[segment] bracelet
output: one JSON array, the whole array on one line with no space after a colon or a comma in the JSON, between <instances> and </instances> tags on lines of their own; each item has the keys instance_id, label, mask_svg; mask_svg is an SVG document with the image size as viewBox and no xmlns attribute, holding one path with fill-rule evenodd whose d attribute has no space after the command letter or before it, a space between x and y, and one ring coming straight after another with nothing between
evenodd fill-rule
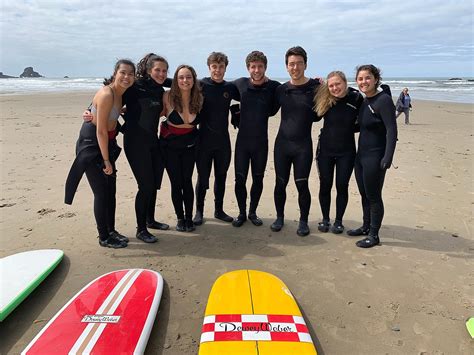
<instances>
[{"instance_id":1,"label":"bracelet","mask_svg":"<svg viewBox=\"0 0 474 355\"><path fill-rule=\"evenodd\" d=\"M104 160L104 164L106 162L111 162L108 160Z\"/></svg>"}]
</instances>

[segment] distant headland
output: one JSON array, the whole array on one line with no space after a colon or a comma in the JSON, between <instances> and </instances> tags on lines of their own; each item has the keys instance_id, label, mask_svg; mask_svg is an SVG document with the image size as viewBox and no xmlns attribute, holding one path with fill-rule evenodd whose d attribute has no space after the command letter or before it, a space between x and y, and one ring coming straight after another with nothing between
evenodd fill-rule
<instances>
[{"instance_id":1,"label":"distant headland","mask_svg":"<svg viewBox=\"0 0 474 355\"><path fill-rule=\"evenodd\" d=\"M36 78L45 77L33 70L33 67L26 67L23 71L23 73L18 76L21 78ZM0 72L0 78L18 78L18 77L7 75L2 72Z\"/></svg>"}]
</instances>

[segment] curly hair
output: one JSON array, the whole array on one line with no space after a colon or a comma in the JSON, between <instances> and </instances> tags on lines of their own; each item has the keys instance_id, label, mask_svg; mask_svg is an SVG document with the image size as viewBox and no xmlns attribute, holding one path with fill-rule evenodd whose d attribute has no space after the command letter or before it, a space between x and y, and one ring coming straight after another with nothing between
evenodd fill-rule
<instances>
[{"instance_id":1,"label":"curly hair","mask_svg":"<svg viewBox=\"0 0 474 355\"><path fill-rule=\"evenodd\" d=\"M323 117L330 108L336 104L337 98L330 93L327 81L332 77L337 76L344 81L347 87L347 80L345 74L341 71L332 71L327 75L326 82L319 87L314 97L314 105L313 109L319 117Z\"/></svg>"},{"instance_id":2,"label":"curly hair","mask_svg":"<svg viewBox=\"0 0 474 355\"><path fill-rule=\"evenodd\" d=\"M357 77L360 71L368 71L373 75L376 80L376 84L375 86L377 89L380 85L382 80L381 74L381 70L375 66L371 64L367 64L365 65L361 65L357 67L356 68L356 83L357 81Z\"/></svg>"},{"instance_id":3,"label":"curly hair","mask_svg":"<svg viewBox=\"0 0 474 355\"><path fill-rule=\"evenodd\" d=\"M153 68L156 62L161 62L165 63L167 68L169 68L169 65L167 61L164 57L157 55L153 53L148 53L141 59L137 65L136 79L146 78L150 78L149 77L148 71Z\"/></svg>"},{"instance_id":4,"label":"curly hair","mask_svg":"<svg viewBox=\"0 0 474 355\"><path fill-rule=\"evenodd\" d=\"M196 72L193 67L188 65L183 64L178 66L175 72L172 83L169 93L169 100L171 105L176 111L181 112L183 111L183 108L181 92L178 86L178 74L181 69L187 69L191 72L193 79L194 84L191 90L191 95L189 105L189 109L190 113L195 114L199 113L202 107L203 102L203 98L202 91L200 85L198 81Z\"/></svg>"},{"instance_id":5,"label":"curly hair","mask_svg":"<svg viewBox=\"0 0 474 355\"><path fill-rule=\"evenodd\" d=\"M259 51L253 51L247 55L246 60L246 65L248 70L249 67L251 62L263 62L266 69L267 67L267 58L263 52Z\"/></svg>"}]
</instances>

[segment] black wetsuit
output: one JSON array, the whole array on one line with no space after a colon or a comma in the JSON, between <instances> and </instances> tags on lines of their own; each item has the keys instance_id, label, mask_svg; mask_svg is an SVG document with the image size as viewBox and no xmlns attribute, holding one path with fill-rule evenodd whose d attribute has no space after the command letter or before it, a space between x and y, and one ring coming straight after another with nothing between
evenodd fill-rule
<instances>
[{"instance_id":1,"label":"black wetsuit","mask_svg":"<svg viewBox=\"0 0 474 355\"><path fill-rule=\"evenodd\" d=\"M240 94L241 105L239 131L236 140L234 161L235 169L235 192L241 216L246 214L246 206L247 194L246 183L249 167L251 164L253 181L250 193L250 201L249 214L255 214L263 189L263 182L264 174L268 157L268 121L269 117L275 115L278 110L278 106L275 98L275 91L277 87L281 85L279 82L270 80L259 86L254 86L251 82L249 78L240 78L233 82L237 87Z\"/></svg>"},{"instance_id":2,"label":"black wetsuit","mask_svg":"<svg viewBox=\"0 0 474 355\"><path fill-rule=\"evenodd\" d=\"M319 120L324 117L324 124L319 137L318 147L316 153L316 161L318 169L320 186L319 193L319 200L323 218L324 221L330 221L331 191L334 179L334 171L336 171L336 188L337 192L336 203L336 221L342 222L343 217L348 203L348 189L350 177L353 171L356 152L356 148L354 134L360 107L364 98L356 91L349 90L346 96L337 100L337 101Z\"/></svg>"},{"instance_id":3,"label":"black wetsuit","mask_svg":"<svg viewBox=\"0 0 474 355\"><path fill-rule=\"evenodd\" d=\"M392 161L396 145L397 137L397 128L395 116L395 108L391 97L382 92L373 97L365 99L360 109L359 116L360 133L358 143L358 150L355 162L355 174L360 194L361 194L363 211L363 229L371 228L369 234L373 236L377 235L381 225L384 213L384 207L382 197L382 191L386 170L390 165Z\"/></svg>"},{"instance_id":4,"label":"black wetsuit","mask_svg":"<svg viewBox=\"0 0 474 355\"><path fill-rule=\"evenodd\" d=\"M115 162L119 155L121 150L115 138L109 140L108 148L109 152L109 159L112 165L113 171L112 175L106 175L103 171L103 160L97 138L97 133L96 126L91 122L83 122L76 145L76 157L72 165L66 181L65 190L65 204L72 204L74 196L80 181L84 173L85 173L94 195L94 213L100 240L106 240L109 236L109 232L115 231L116 187L116 175Z\"/></svg>"},{"instance_id":5,"label":"black wetsuit","mask_svg":"<svg viewBox=\"0 0 474 355\"><path fill-rule=\"evenodd\" d=\"M166 123L168 121L176 125L180 125L185 123L177 111L173 110L168 116L167 121L163 122L160 134L160 144L163 150L166 169L170 180L172 199L176 215L178 220L183 219L191 221L192 217L194 197L194 193L192 183L192 177L195 163L196 147L198 136L198 131L196 127L199 123L199 113L191 124L195 128L174 128Z\"/></svg>"},{"instance_id":6,"label":"black wetsuit","mask_svg":"<svg viewBox=\"0 0 474 355\"><path fill-rule=\"evenodd\" d=\"M225 81L221 83L214 82L211 78L203 78L200 81L204 98L203 106L200 112L199 141L198 140L196 163L198 175L196 186L196 209L203 213L206 191L209 187L209 181L212 165L214 163L214 172L215 180L214 185L215 211L222 211L225 188L226 177L231 159L231 146L228 128L229 118L229 107L232 100L239 100L239 92L233 83Z\"/></svg>"},{"instance_id":7,"label":"black wetsuit","mask_svg":"<svg viewBox=\"0 0 474 355\"><path fill-rule=\"evenodd\" d=\"M281 124L275 141L274 158L276 180L274 192L274 200L277 213L277 217L284 217L284 208L286 200L286 187L288 183L292 164L295 182L298 192L298 199L300 210L300 220L307 223L311 201L311 197L308 185L308 179L312 165L313 153L311 131L312 123L316 121L317 117L313 110L313 101L319 82L310 78L306 84L296 86L288 82L280 86L276 91L276 97L281 109Z\"/></svg>"},{"instance_id":8,"label":"black wetsuit","mask_svg":"<svg viewBox=\"0 0 474 355\"><path fill-rule=\"evenodd\" d=\"M145 230L147 222L152 223L154 219L157 189L160 189L164 170L164 164L158 138L158 127L160 114L163 109L163 87L151 78L138 79L133 86L127 90L123 96L123 101L127 108L124 118L126 123L122 129L124 136L124 151L138 185L138 190L135 200L135 208L138 231ZM165 82L166 87L171 84L171 80Z\"/></svg>"}]
</instances>

